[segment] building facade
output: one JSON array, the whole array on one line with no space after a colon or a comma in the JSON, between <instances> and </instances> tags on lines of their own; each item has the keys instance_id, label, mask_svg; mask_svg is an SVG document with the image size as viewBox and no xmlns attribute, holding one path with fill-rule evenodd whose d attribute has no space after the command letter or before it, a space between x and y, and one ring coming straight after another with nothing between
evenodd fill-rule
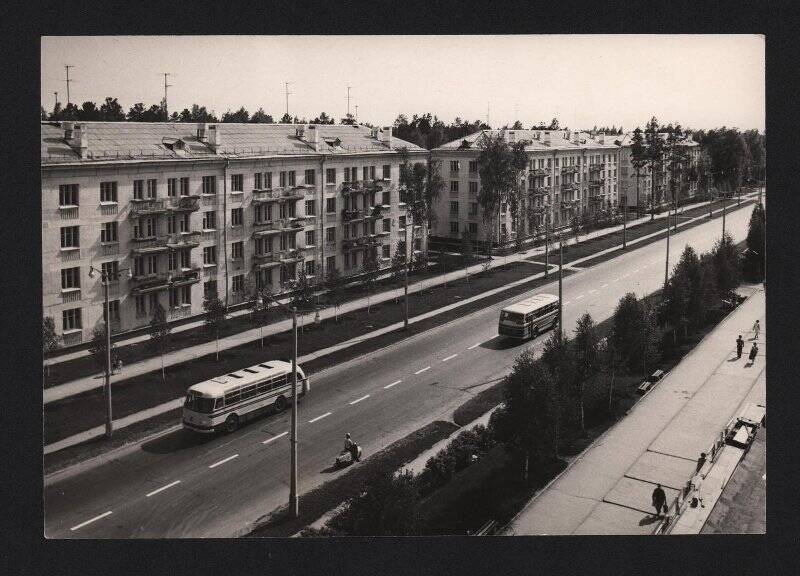
<instances>
[{"instance_id":1,"label":"building facade","mask_svg":"<svg viewBox=\"0 0 800 576\"><path fill-rule=\"evenodd\" d=\"M148 325L158 304L162 306L171 320L202 314L204 297L216 294L229 306L251 298L254 288L265 288L276 294L292 290L300 274L318 282L334 266L344 276L359 274L369 253L373 254L381 267L389 266L398 242L406 240L406 208L399 191L400 151L405 147L412 162L426 162L428 151L392 137L391 128L376 129L355 125L227 124L77 122L42 122L42 213L43 315L52 317L65 346L91 339L94 327L103 323L104 290L100 273L89 277L90 266L108 274L112 332L122 332ZM406 249L422 249L425 239L418 227L410 227L415 238Z\"/></svg>"},{"instance_id":2,"label":"building facade","mask_svg":"<svg viewBox=\"0 0 800 576\"><path fill-rule=\"evenodd\" d=\"M613 137L566 130L507 130L484 130L441 146L432 151L432 156L441 161L442 175L446 183L445 190L436 206L436 221L432 226L431 235L438 238L459 237L465 229L471 238L494 243L511 241L519 235L526 237L544 232L546 221L551 230L569 226L573 216L615 211L618 204L618 170L620 147ZM481 140L488 136L500 137L510 144L525 140L528 165L522 176L524 191L520 212L523 216L516 223L506 205L501 205L499 221L487 222L477 199L481 187L478 163Z\"/></svg>"}]
</instances>

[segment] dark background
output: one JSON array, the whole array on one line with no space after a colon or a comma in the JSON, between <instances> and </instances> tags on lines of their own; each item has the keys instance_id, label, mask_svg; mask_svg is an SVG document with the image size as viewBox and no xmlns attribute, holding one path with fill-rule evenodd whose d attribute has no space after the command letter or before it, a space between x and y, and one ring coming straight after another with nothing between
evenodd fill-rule
<instances>
[{"instance_id":1,"label":"dark background","mask_svg":"<svg viewBox=\"0 0 800 576\"><path fill-rule=\"evenodd\" d=\"M353 574L530 574L534 573L593 574L772 574L797 572L798 502L797 492L798 374L798 244L797 151L800 139L797 105L799 58L797 40L798 12L790 2L632 1L626 3L553 0L549 2L357 2L128 2L119 5L95 2L8 2L2 22L5 44L1 60L7 71L0 80L4 114L0 139L3 183L0 194L4 300L2 309L3 365L0 454L3 479L0 501L0 574ZM39 174L40 35L201 34L343 34L708 33L750 33L766 35L769 196L767 236L770 287L766 298L770 343L767 381L772 432L767 452L770 471L767 536L677 537L656 538L598 537L381 538L250 540L48 541L43 538L41 399L41 216ZM598 90L614 80L597 76ZM478 79L465 79L464 91Z\"/></svg>"}]
</instances>

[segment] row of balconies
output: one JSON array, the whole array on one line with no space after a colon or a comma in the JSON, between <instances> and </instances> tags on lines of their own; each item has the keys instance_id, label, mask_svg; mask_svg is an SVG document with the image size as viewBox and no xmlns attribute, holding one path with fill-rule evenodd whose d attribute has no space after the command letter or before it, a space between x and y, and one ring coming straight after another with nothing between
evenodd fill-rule
<instances>
[{"instance_id":1,"label":"row of balconies","mask_svg":"<svg viewBox=\"0 0 800 576\"><path fill-rule=\"evenodd\" d=\"M199 246L201 232L197 231L190 231L171 234L163 236L154 236L133 238L129 241L133 244L131 251L136 254L151 254L173 250L188 248L193 248Z\"/></svg>"},{"instance_id":2,"label":"row of balconies","mask_svg":"<svg viewBox=\"0 0 800 576\"><path fill-rule=\"evenodd\" d=\"M130 199L129 218L137 218L143 216L165 213L169 211L177 212L188 211L196 211L200 209L199 200L200 196L195 195L191 196L182 196L171 198Z\"/></svg>"},{"instance_id":3,"label":"row of balconies","mask_svg":"<svg viewBox=\"0 0 800 576\"><path fill-rule=\"evenodd\" d=\"M252 195L252 203L278 202L295 201L300 200L305 196L297 191L303 187L295 187L293 188L277 188L260 190L254 189Z\"/></svg>"},{"instance_id":4,"label":"row of balconies","mask_svg":"<svg viewBox=\"0 0 800 576\"><path fill-rule=\"evenodd\" d=\"M389 231L383 231L355 237L344 238L342 241L342 248L345 250L349 250L381 246L383 238L389 235Z\"/></svg>"},{"instance_id":5,"label":"row of balconies","mask_svg":"<svg viewBox=\"0 0 800 576\"><path fill-rule=\"evenodd\" d=\"M189 267L174 271L137 275L133 276L131 280L131 293L137 295L175 288L200 282L200 273L201 267L197 264Z\"/></svg>"}]
</instances>

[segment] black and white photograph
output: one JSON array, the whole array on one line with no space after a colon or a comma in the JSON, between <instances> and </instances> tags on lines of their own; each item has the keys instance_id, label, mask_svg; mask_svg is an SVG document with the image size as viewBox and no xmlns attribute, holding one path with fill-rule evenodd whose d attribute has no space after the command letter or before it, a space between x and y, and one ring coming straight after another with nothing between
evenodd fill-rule
<instances>
[{"instance_id":1,"label":"black and white photograph","mask_svg":"<svg viewBox=\"0 0 800 576\"><path fill-rule=\"evenodd\" d=\"M766 534L766 221L767 199L765 36L760 34L382 34L376 29L365 35L45 35L40 38L42 433L43 539L182 539L491 536L497 537L729 535Z\"/></svg>"}]
</instances>

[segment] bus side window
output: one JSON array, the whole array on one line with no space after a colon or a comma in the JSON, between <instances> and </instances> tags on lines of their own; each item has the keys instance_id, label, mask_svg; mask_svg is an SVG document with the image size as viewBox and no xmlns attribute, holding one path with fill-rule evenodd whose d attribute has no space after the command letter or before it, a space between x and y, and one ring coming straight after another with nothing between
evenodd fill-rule
<instances>
[{"instance_id":1,"label":"bus side window","mask_svg":"<svg viewBox=\"0 0 800 576\"><path fill-rule=\"evenodd\" d=\"M224 407L224 398L217 398L215 401L214 409L220 409Z\"/></svg>"},{"instance_id":2,"label":"bus side window","mask_svg":"<svg viewBox=\"0 0 800 576\"><path fill-rule=\"evenodd\" d=\"M273 379L273 388L280 388L286 385L287 383L287 378L285 374L278 376Z\"/></svg>"},{"instance_id":3,"label":"bus side window","mask_svg":"<svg viewBox=\"0 0 800 576\"><path fill-rule=\"evenodd\" d=\"M270 380L266 380L257 384L257 394L261 394L266 392L270 387Z\"/></svg>"}]
</instances>

